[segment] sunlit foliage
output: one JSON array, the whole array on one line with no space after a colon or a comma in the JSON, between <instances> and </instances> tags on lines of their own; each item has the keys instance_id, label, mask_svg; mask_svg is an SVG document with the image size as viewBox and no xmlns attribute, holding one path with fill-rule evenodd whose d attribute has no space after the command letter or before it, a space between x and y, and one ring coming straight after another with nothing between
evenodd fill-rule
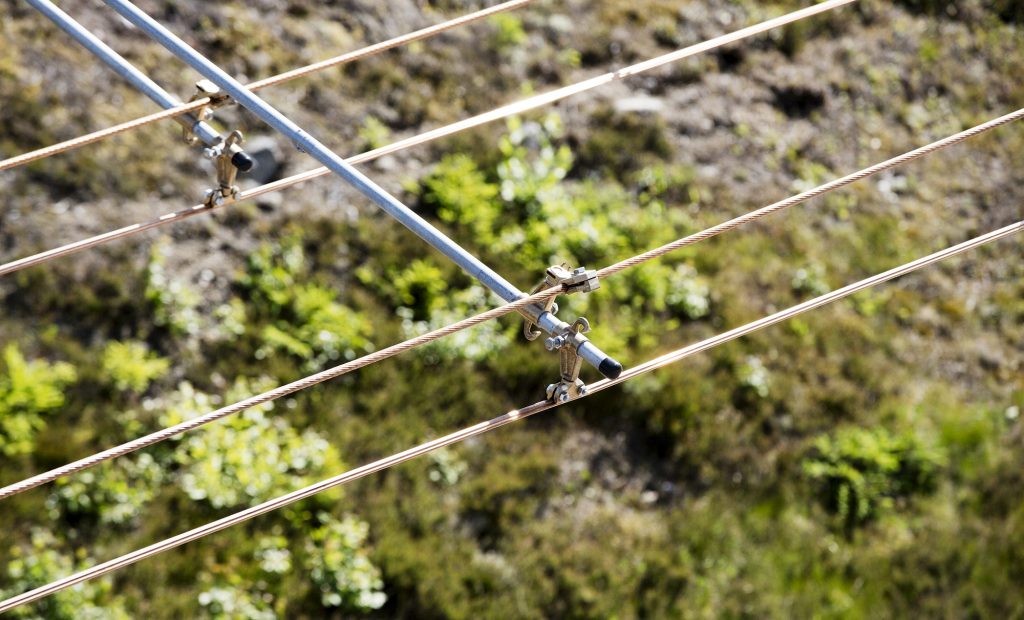
<instances>
[{"instance_id":1,"label":"sunlit foliage","mask_svg":"<svg viewBox=\"0 0 1024 620\"><path fill-rule=\"evenodd\" d=\"M63 388L75 380L76 372L70 364L63 362L49 363L44 360L27 361L16 345L8 344L3 350L3 373L0 377L0 451L8 457L32 452L37 433L45 426L45 416L62 407L65 401Z\"/></svg>"}]
</instances>

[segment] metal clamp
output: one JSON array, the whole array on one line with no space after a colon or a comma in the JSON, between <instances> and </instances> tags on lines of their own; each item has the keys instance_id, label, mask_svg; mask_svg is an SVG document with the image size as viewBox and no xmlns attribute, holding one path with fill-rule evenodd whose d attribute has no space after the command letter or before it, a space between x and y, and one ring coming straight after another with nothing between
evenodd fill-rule
<instances>
[{"instance_id":1,"label":"metal clamp","mask_svg":"<svg viewBox=\"0 0 1024 620\"><path fill-rule=\"evenodd\" d=\"M580 267L570 271L567 264L563 263L559 265L553 265L546 270L545 279L532 291L531 295L556 286L561 285L565 294L571 294L581 292L591 292L601 287L596 271ZM524 337L529 341L533 341L541 335L542 331L535 322L527 318L524 323ZM558 308L554 296L544 301L543 311L557 314Z\"/></svg>"},{"instance_id":2,"label":"metal clamp","mask_svg":"<svg viewBox=\"0 0 1024 620\"><path fill-rule=\"evenodd\" d=\"M559 350L560 356L560 382L546 386L546 394L548 399L560 403L564 403L586 395L587 387L579 376L583 360L577 353L577 344L573 336L590 332L590 325L586 318L579 317L569 328L566 332L546 339L545 346L549 351Z\"/></svg>"},{"instance_id":3,"label":"metal clamp","mask_svg":"<svg viewBox=\"0 0 1024 620\"><path fill-rule=\"evenodd\" d=\"M584 335L591 330L588 320L580 317L571 325L558 320L554 326L546 328L553 334L545 342L545 347L550 351L558 350L560 357L560 382L547 386L546 393L550 400L562 403L581 397L587 393L586 386L579 376L584 359L580 352L583 347L592 346ZM597 272L580 267L572 270L565 263L549 267L546 271L544 280L533 290L532 294L555 287L561 287L561 292L568 294L594 291L600 287ZM538 324L546 313L557 313L557 305L554 294L540 306L541 313L525 319L523 334L527 340L535 340L543 332ZM607 357L601 364L601 371L608 376L621 372L621 365Z\"/></svg>"},{"instance_id":4,"label":"metal clamp","mask_svg":"<svg viewBox=\"0 0 1024 620\"><path fill-rule=\"evenodd\" d=\"M211 101L192 113L196 123L209 121L213 116L214 109L224 106L231 98L211 81L204 79L195 83L196 91L189 100L190 103L199 99L207 98ZM187 145L195 145L202 140L195 134L191 126L183 125L183 139Z\"/></svg>"},{"instance_id":5,"label":"metal clamp","mask_svg":"<svg viewBox=\"0 0 1024 620\"><path fill-rule=\"evenodd\" d=\"M213 207L221 205L227 201L236 199L241 192L235 182L239 168L238 164L239 154L243 154L239 146L245 139L240 131L236 130L231 132L225 140L213 147L206 149L207 156L215 159L218 187L206 191L204 203L207 207Z\"/></svg>"}]
</instances>

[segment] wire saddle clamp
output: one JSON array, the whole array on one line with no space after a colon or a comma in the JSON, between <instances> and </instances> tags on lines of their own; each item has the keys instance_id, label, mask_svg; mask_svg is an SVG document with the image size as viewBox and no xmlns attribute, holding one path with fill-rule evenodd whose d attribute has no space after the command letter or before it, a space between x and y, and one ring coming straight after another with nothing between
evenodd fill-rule
<instances>
[{"instance_id":1,"label":"wire saddle clamp","mask_svg":"<svg viewBox=\"0 0 1024 620\"><path fill-rule=\"evenodd\" d=\"M560 333L552 335L545 340L545 348L550 351L559 351L560 359L560 381L547 386L546 393L549 400L562 403L584 396L587 392L586 384L579 378L583 360L577 352L581 344L587 340L581 335L590 331L590 325L586 318L580 317ZM535 288L533 294L560 285L566 294L581 293L588 293L598 289L600 284L596 271L579 267L571 271L565 263L549 267L546 272L544 281ZM543 333L534 321L527 319L524 324L524 336L531 341L536 339ZM544 312L557 313L558 309L554 295L545 301L543 308Z\"/></svg>"},{"instance_id":2,"label":"wire saddle clamp","mask_svg":"<svg viewBox=\"0 0 1024 620\"><path fill-rule=\"evenodd\" d=\"M195 118L195 123L206 122L212 119L214 111L232 101L228 95L220 90L218 86L209 80L203 79L195 83L196 91L189 100L190 103L200 99L210 99L207 103L191 114ZM183 139L187 145L195 145L202 141L193 131L193 125L182 123Z\"/></svg>"}]
</instances>

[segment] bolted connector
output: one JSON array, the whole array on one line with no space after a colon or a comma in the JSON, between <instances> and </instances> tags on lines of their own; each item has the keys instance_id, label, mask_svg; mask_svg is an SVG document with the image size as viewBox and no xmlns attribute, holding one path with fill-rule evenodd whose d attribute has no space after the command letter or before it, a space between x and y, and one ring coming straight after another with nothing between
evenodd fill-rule
<instances>
[{"instance_id":1,"label":"bolted connector","mask_svg":"<svg viewBox=\"0 0 1024 620\"><path fill-rule=\"evenodd\" d=\"M596 271L580 267L570 271L565 263L551 266L546 270L544 280L533 290L531 294L560 285L564 287L566 294L582 292L590 292L598 289L600 285ZM541 331L533 320L526 319L524 323L524 337L531 341L540 336ZM558 307L553 297L546 301L543 307L544 312L558 313ZM552 347L547 350L554 350Z\"/></svg>"},{"instance_id":2,"label":"bolted connector","mask_svg":"<svg viewBox=\"0 0 1024 620\"><path fill-rule=\"evenodd\" d=\"M572 271L570 276L562 281L566 293L569 294L581 292L588 293L596 290L601 287L596 270L587 270L581 266Z\"/></svg>"},{"instance_id":3,"label":"bolted connector","mask_svg":"<svg viewBox=\"0 0 1024 620\"><path fill-rule=\"evenodd\" d=\"M208 98L212 101L192 113L196 124L208 121L213 117L213 102L221 91L213 82L204 79L195 83L196 91L188 101L191 102L204 98ZM187 145L195 145L199 143L200 139L193 131L193 127L186 124L182 126L183 132L183 139ZM204 152L206 156L212 159L217 154L211 154Z\"/></svg>"},{"instance_id":4,"label":"bolted connector","mask_svg":"<svg viewBox=\"0 0 1024 620\"><path fill-rule=\"evenodd\" d=\"M589 332L590 328L589 322L581 316L563 333L546 339L545 344L548 350L560 350L560 382L547 386L546 393L548 398L557 402L567 402L586 394L587 387L579 377L583 359L577 354L578 339L582 338L582 334Z\"/></svg>"},{"instance_id":5,"label":"bolted connector","mask_svg":"<svg viewBox=\"0 0 1024 620\"><path fill-rule=\"evenodd\" d=\"M563 335L559 335L550 337L545 340L545 348L549 351L553 351L561 348L568 342L567 338Z\"/></svg>"},{"instance_id":6,"label":"bolted connector","mask_svg":"<svg viewBox=\"0 0 1024 620\"><path fill-rule=\"evenodd\" d=\"M240 131L235 130L222 142L205 150L208 156L214 158L216 167L218 187L206 191L204 202L206 206L212 208L236 199L240 191L235 182L239 167L236 162L245 164L249 157L241 149L240 145L244 139ZM251 169L251 165L246 169Z\"/></svg>"}]
</instances>

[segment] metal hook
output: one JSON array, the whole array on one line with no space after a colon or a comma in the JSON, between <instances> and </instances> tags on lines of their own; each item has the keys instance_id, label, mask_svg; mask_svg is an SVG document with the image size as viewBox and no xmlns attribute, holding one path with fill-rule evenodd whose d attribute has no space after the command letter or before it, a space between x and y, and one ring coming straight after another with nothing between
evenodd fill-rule
<instances>
[{"instance_id":1,"label":"metal hook","mask_svg":"<svg viewBox=\"0 0 1024 620\"><path fill-rule=\"evenodd\" d=\"M548 399L563 403L586 395L588 389L579 376L583 360L578 354L572 335L590 332L589 322L584 317L578 317L566 333L549 338L545 341L546 349L551 350L558 349L560 354L560 382L547 386L546 392Z\"/></svg>"},{"instance_id":2,"label":"metal hook","mask_svg":"<svg viewBox=\"0 0 1024 620\"><path fill-rule=\"evenodd\" d=\"M183 139L187 145L194 146L200 142L200 138L194 133L193 128L195 124L208 121L213 117L214 102L223 98L221 91L214 83L205 79L195 83L196 91L188 101L191 102L204 98L209 98L210 102L200 108L191 114L196 119L192 126L183 125Z\"/></svg>"},{"instance_id":3,"label":"metal hook","mask_svg":"<svg viewBox=\"0 0 1024 620\"><path fill-rule=\"evenodd\" d=\"M566 262L559 265L550 266L546 271L544 280L530 294L535 294L546 289L561 285L565 294L571 294L579 292L590 292L598 289L600 285L596 271L589 271L582 267L570 271ZM525 338L529 341L533 341L541 335L542 331L532 319L525 319L523 332ZM555 301L555 295L545 301L543 308L544 312L558 313L558 307Z\"/></svg>"},{"instance_id":4,"label":"metal hook","mask_svg":"<svg viewBox=\"0 0 1024 620\"><path fill-rule=\"evenodd\" d=\"M244 155L239 146L244 140L243 134L237 130L233 130L227 138L215 147L207 149L209 155L215 158L218 187L207 191L205 197L204 204L209 207L221 205L226 201L236 199L240 191L235 183L238 170L239 154Z\"/></svg>"}]
</instances>

